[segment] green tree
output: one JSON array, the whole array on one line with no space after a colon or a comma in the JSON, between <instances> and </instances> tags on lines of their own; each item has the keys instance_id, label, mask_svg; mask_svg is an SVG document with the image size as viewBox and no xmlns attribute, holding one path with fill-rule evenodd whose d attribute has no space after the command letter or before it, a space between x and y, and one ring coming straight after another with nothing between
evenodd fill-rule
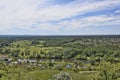
<instances>
[{"instance_id":1,"label":"green tree","mask_svg":"<svg viewBox=\"0 0 120 80\"><path fill-rule=\"evenodd\" d=\"M114 64L116 63L112 64L109 62L102 62L100 65L100 71L98 71L98 72L93 78L93 80L120 80L120 66L119 68L120 64L120 63L116 64Z\"/></svg>"}]
</instances>

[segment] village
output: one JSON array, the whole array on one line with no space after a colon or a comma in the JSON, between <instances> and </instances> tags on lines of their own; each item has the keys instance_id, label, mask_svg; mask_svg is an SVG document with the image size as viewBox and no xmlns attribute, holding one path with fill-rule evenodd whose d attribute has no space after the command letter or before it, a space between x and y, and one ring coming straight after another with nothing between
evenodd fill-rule
<instances>
[{"instance_id":1,"label":"village","mask_svg":"<svg viewBox=\"0 0 120 80\"><path fill-rule=\"evenodd\" d=\"M34 59L36 58L26 59L14 58L10 58L6 56L2 55L0 57L0 62L2 62L9 66L18 66L33 67L39 67L41 69L56 69L54 70L58 69L57 70L69 69L73 69L80 70L78 69L83 70L87 70L89 67L89 69L94 68L90 66L91 64L90 63L81 61L81 63L79 60L69 59ZM85 63L87 64L84 64Z\"/></svg>"}]
</instances>

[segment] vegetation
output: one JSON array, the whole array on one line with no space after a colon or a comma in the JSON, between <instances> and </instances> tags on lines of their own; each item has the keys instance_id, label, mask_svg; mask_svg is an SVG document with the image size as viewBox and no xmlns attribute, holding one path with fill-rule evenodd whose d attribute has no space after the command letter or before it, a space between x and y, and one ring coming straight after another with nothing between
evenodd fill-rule
<instances>
[{"instance_id":1,"label":"vegetation","mask_svg":"<svg viewBox=\"0 0 120 80\"><path fill-rule=\"evenodd\" d=\"M118 64L112 64L109 62L104 62L100 64L100 72L99 70L98 75L97 73L93 79L94 80L120 80L120 66L119 68L120 64L116 63Z\"/></svg>"},{"instance_id":2,"label":"vegetation","mask_svg":"<svg viewBox=\"0 0 120 80\"><path fill-rule=\"evenodd\" d=\"M0 39L0 80L93 80L119 80L120 78L120 67L117 66L120 66L120 36L58 36L46 36L41 37L37 36L1 36Z\"/></svg>"},{"instance_id":3,"label":"vegetation","mask_svg":"<svg viewBox=\"0 0 120 80\"><path fill-rule=\"evenodd\" d=\"M56 75L55 74L53 78L55 79L53 80L72 80L71 75L69 73L65 72L60 72L60 73Z\"/></svg>"}]
</instances>

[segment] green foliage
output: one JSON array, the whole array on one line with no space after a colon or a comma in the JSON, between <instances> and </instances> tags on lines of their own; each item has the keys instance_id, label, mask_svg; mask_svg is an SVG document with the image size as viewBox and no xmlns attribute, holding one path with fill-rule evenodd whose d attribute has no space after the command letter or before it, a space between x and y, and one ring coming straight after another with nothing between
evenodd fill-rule
<instances>
[{"instance_id":1,"label":"green foliage","mask_svg":"<svg viewBox=\"0 0 120 80\"><path fill-rule=\"evenodd\" d=\"M24 40L14 41L8 44L8 46L4 46L0 48L0 52L3 54L7 54L12 57L21 58L52 58L56 59L71 58L83 60L87 60L88 56L89 57L95 60L92 61L100 61L100 59L105 59L103 60L115 62L116 60L117 57L119 62L120 45L119 47L120 43L116 41L120 40L115 38L111 38L110 37L109 42L106 41L108 41L107 37L106 39L104 38L96 39L92 38L88 38L74 39L74 41L71 37L71 39L67 38L59 38L55 39L50 38L52 39L42 39ZM93 57L95 58L92 58Z\"/></svg>"},{"instance_id":2,"label":"green foliage","mask_svg":"<svg viewBox=\"0 0 120 80\"><path fill-rule=\"evenodd\" d=\"M5 65L7 64L2 63L0 65L1 66L0 69L0 80L22 80L20 79L25 80L25 76L24 76L26 72L24 71L26 70L20 67L15 67Z\"/></svg>"},{"instance_id":3,"label":"green foliage","mask_svg":"<svg viewBox=\"0 0 120 80\"><path fill-rule=\"evenodd\" d=\"M53 79L56 80L72 80L72 78L70 74L66 72L60 72L60 73L53 76Z\"/></svg>"},{"instance_id":4,"label":"green foliage","mask_svg":"<svg viewBox=\"0 0 120 80\"><path fill-rule=\"evenodd\" d=\"M35 65L34 66L30 64L30 65L27 64L26 63L27 67L24 65L9 65L1 61L0 66L0 80L45 80L52 79L51 77L53 74L56 74L56 79L54 80L59 80L58 77L61 79L65 80L67 80L66 76L69 77L72 75L74 80L90 80L89 74L84 72L79 74L80 70L81 71L89 70L87 71L98 70L95 72L97 72L93 79L96 80L119 80L120 78L120 67L119 69L120 63L120 38L118 37L71 37L24 37L15 37L11 38L7 37L9 38L0 38L0 56L2 55L6 55L9 57L13 58L13 61L17 59L17 58L24 59L35 59L37 60L42 59L49 60L49 62L46 62L40 63L42 66L43 67L39 67ZM62 62L56 63L57 62L52 63L51 60L52 59L58 59L65 60L71 63L72 64L72 68L70 69L66 69L66 62ZM58 73L60 71L64 71L69 70L71 70L71 75L65 72L62 72L58 74L55 73ZM75 60L83 62L82 65L78 64L79 63L74 63L74 61L69 61L71 60ZM108 61L106 62L101 62L103 61ZM40 64L38 63L37 63L38 66ZM82 76L82 77L80 76L81 74ZM101 63L100 65L98 64ZM52 69L54 70L49 70ZM85 77L88 76L87 78ZM42 71L43 69L43 73ZM64 79L63 78L64 75Z\"/></svg>"},{"instance_id":5,"label":"green foliage","mask_svg":"<svg viewBox=\"0 0 120 80\"><path fill-rule=\"evenodd\" d=\"M120 64L119 63L117 64L112 64L109 62L102 62L100 65L100 72L99 70L98 74L95 75L93 79L94 80L119 80L120 78L120 66L119 68Z\"/></svg>"}]
</instances>

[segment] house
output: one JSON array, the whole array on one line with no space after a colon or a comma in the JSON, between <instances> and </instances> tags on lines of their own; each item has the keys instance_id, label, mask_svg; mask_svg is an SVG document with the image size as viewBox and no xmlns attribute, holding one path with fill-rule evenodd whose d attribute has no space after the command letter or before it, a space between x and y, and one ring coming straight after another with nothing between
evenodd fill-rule
<instances>
[{"instance_id":1,"label":"house","mask_svg":"<svg viewBox=\"0 0 120 80\"><path fill-rule=\"evenodd\" d=\"M72 68L72 65L71 64L67 64L66 67L67 68Z\"/></svg>"},{"instance_id":2,"label":"house","mask_svg":"<svg viewBox=\"0 0 120 80\"><path fill-rule=\"evenodd\" d=\"M8 56L4 55L0 55L0 59L6 62L11 62L12 60L12 58L8 58Z\"/></svg>"},{"instance_id":3,"label":"house","mask_svg":"<svg viewBox=\"0 0 120 80\"><path fill-rule=\"evenodd\" d=\"M18 62L16 60L15 62L11 62L10 64L18 64Z\"/></svg>"},{"instance_id":4,"label":"house","mask_svg":"<svg viewBox=\"0 0 120 80\"><path fill-rule=\"evenodd\" d=\"M0 55L0 59L3 59L1 60L8 58L8 56L4 55Z\"/></svg>"},{"instance_id":5,"label":"house","mask_svg":"<svg viewBox=\"0 0 120 80\"><path fill-rule=\"evenodd\" d=\"M31 63L36 63L38 61L34 59L29 59L28 62Z\"/></svg>"},{"instance_id":6,"label":"house","mask_svg":"<svg viewBox=\"0 0 120 80\"><path fill-rule=\"evenodd\" d=\"M29 61L26 59L17 59L18 63L27 63Z\"/></svg>"}]
</instances>

